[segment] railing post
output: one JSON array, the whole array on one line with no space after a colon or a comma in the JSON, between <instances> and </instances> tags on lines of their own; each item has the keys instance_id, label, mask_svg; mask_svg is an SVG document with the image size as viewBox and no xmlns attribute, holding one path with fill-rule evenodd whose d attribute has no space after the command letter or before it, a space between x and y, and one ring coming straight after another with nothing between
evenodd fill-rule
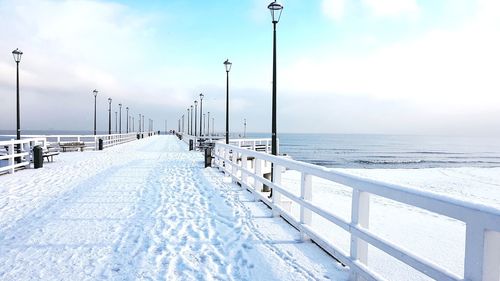
<instances>
[{"instance_id":1,"label":"railing post","mask_svg":"<svg viewBox=\"0 0 500 281\"><path fill-rule=\"evenodd\" d=\"M486 230L485 235L484 251L483 276L483 281L489 281L500 280L500 232Z\"/></svg>"},{"instance_id":2,"label":"railing post","mask_svg":"<svg viewBox=\"0 0 500 281\"><path fill-rule=\"evenodd\" d=\"M242 153L241 154L241 178L242 186L245 185L246 187L247 183L247 173L244 171L248 169L248 165L247 156Z\"/></svg>"},{"instance_id":3,"label":"railing post","mask_svg":"<svg viewBox=\"0 0 500 281\"><path fill-rule=\"evenodd\" d=\"M356 189L353 189L352 196L351 224L354 225L360 226L366 229L370 228L369 227L369 204L370 199L369 193L360 191ZM364 241L351 234L351 238L350 253L352 260L357 260L367 266L368 264L368 244ZM350 280L354 281L363 280L358 276L356 272L352 271L350 273Z\"/></svg>"},{"instance_id":4,"label":"railing post","mask_svg":"<svg viewBox=\"0 0 500 281\"><path fill-rule=\"evenodd\" d=\"M312 200L312 176L308 174L302 172L301 177L301 199L307 201L311 202ZM300 223L306 225L311 225L312 221L312 212L301 204L300 209ZM307 235L303 232L301 234L301 239L304 240L308 240L308 239Z\"/></svg>"},{"instance_id":5,"label":"railing post","mask_svg":"<svg viewBox=\"0 0 500 281\"><path fill-rule=\"evenodd\" d=\"M232 158L231 160L233 165L231 165L231 174L235 177L233 178L238 178L238 169L237 164L238 152L236 152L233 148L232 153Z\"/></svg>"},{"instance_id":6,"label":"railing post","mask_svg":"<svg viewBox=\"0 0 500 281\"><path fill-rule=\"evenodd\" d=\"M233 167L229 164L230 160L230 151L228 147L224 147L224 155L225 153L224 162L224 171L226 176L230 175L229 173L229 169Z\"/></svg>"},{"instance_id":7,"label":"railing post","mask_svg":"<svg viewBox=\"0 0 500 281\"><path fill-rule=\"evenodd\" d=\"M276 208L281 202L281 194L275 189L273 189L273 194L272 199L273 205L272 209L273 217L278 217L280 214L279 210ZM279 185L281 184L281 180L282 170L284 168L275 164L273 168L273 183Z\"/></svg>"},{"instance_id":8,"label":"railing post","mask_svg":"<svg viewBox=\"0 0 500 281\"><path fill-rule=\"evenodd\" d=\"M25 142L21 144L22 150L22 152L25 153L27 152L28 154L29 155L25 156L25 161L28 163L24 166L27 168L30 168L31 153L30 146L30 142Z\"/></svg>"},{"instance_id":9,"label":"railing post","mask_svg":"<svg viewBox=\"0 0 500 281\"><path fill-rule=\"evenodd\" d=\"M28 168L31 168L31 163L33 162L34 164L34 160L33 149L35 145L36 147L36 142L34 139L33 141L29 141L28 146L29 151L28 162Z\"/></svg>"},{"instance_id":10,"label":"railing post","mask_svg":"<svg viewBox=\"0 0 500 281\"><path fill-rule=\"evenodd\" d=\"M263 176L262 169L262 162L263 160L256 158L255 159L255 174L260 178L264 177ZM258 192L261 192L263 188L263 186L262 182L255 180L254 183L254 190ZM254 198L255 199L256 199L255 195Z\"/></svg>"},{"instance_id":11,"label":"railing post","mask_svg":"<svg viewBox=\"0 0 500 281\"><path fill-rule=\"evenodd\" d=\"M470 281L498 281L500 277L500 233L498 232L487 230L478 221L466 222L466 234L465 257L464 279Z\"/></svg>"},{"instance_id":12,"label":"railing post","mask_svg":"<svg viewBox=\"0 0 500 281\"><path fill-rule=\"evenodd\" d=\"M8 152L10 156L8 160L8 164L10 168L9 171L10 174L13 174L15 170L14 165L14 147L14 139L11 139L11 142L8 147L9 147L9 151Z\"/></svg>"}]
</instances>

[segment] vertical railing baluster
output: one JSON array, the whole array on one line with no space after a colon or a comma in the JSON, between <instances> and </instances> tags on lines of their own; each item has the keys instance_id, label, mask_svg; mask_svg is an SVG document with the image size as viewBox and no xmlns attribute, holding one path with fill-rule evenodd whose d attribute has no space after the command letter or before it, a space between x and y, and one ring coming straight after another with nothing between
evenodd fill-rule
<instances>
[{"instance_id":1,"label":"vertical railing baluster","mask_svg":"<svg viewBox=\"0 0 500 281\"><path fill-rule=\"evenodd\" d=\"M237 162L238 154L233 148L232 153L232 164L234 165L231 165L232 169L231 168L231 173L234 177L233 176L233 181L238 178L238 167Z\"/></svg>"},{"instance_id":2,"label":"vertical railing baluster","mask_svg":"<svg viewBox=\"0 0 500 281\"><path fill-rule=\"evenodd\" d=\"M312 200L312 176L308 174L304 173L301 173L301 199L307 201L311 202ZM300 207L300 223L306 225L310 226L312 222L312 212L301 204ZM301 239L303 240L307 240L308 238L306 234L302 231L301 234Z\"/></svg>"},{"instance_id":3,"label":"vertical railing baluster","mask_svg":"<svg viewBox=\"0 0 500 281\"><path fill-rule=\"evenodd\" d=\"M262 166L262 159L255 158L255 176L256 174L258 178L262 178L263 177ZM257 192L261 192L263 188L263 185L261 181L255 180L254 183L254 190ZM254 197L255 199L255 196Z\"/></svg>"},{"instance_id":4,"label":"vertical railing baluster","mask_svg":"<svg viewBox=\"0 0 500 281\"><path fill-rule=\"evenodd\" d=\"M485 230L483 226L478 221L466 222L465 252L464 275L464 279L470 281L486 281L486 279L483 279L483 270L485 238Z\"/></svg>"},{"instance_id":5,"label":"vertical railing baluster","mask_svg":"<svg viewBox=\"0 0 500 281\"><path fill-rule=\"evenodd\" d=\"M248 185L247 180L247 175L246 170L248 170L248 165L247 156L242 153L241 154L241 177L242 187L243 185L247 186Z\"/></svg>"},{"instance_id":6,"label":"vertical railing baluster","mask_svg":"<svg viewBox=\"0 0 500 281\"><path fill-rule=\"evenodd\" d=\"M231 165L230 164L230 151L228 147L225 147L225 159L224 164L225 170L224 168L225 174L226 176L230 175L230 169L232 169Z\"/></svg>"},{"instance_id":7,"label":"vertical railing baluster","mask_svg":"<svg viewBox=\"0 0 500 281\"><path fill-rule=\"evenodd\" d=\"M14 139L11 139L11 142L8 147L9 151L8 152L9 156L10 156L8 160L8 165L10 166L9 173L12 174L13 174L15 170L14 165L14 153L15 155L14 146Z\"/></svg>"},{"instance_id":8,"label":"vertical railing baluster","mask_svg":"<svg viewBox=\"0 0 500 281\"><path fill-rule=\"evenodd\" d=\"M273 188L272 205L273 205L272 212L274 217L278 217L280 215L280 211L276 207L280 205L281 201L281 195L277 189ZM277 185L281 185L281 179L283 167L278 165L274 164L273 171L273 183Z\"/></svg>"},{"instance_id":9,"label":"vertical railing baluster","mask_svg":"<svg viewBox=\"0 0 500 281\"><path fill-rule=\"evenodd\" d=\"M500 280L500 232L486 230L484 234L484 250L483 254L484 258L483 265L483 280L488 281L494 281Z\"/></svg>"},{"instance_id":10,"label":"vertical railing baluster","mask_svg":"<svg viewBox=\"0 0 500 281\"><path fill-rule=\"evenodd\" d=\"M357 189L353 189L352 196L351 224L355 226L360 226L366 229L370 228L369 227L369 211L370 197L368 192L362 192ZM362 239L358 238L351 233L351 237L350 254L352 260L358 260L366 266L368 266L368 244L364 241ZM355 271L350 271L350 280L356 281L362 280Z\"/></svg>"}]
</instances>

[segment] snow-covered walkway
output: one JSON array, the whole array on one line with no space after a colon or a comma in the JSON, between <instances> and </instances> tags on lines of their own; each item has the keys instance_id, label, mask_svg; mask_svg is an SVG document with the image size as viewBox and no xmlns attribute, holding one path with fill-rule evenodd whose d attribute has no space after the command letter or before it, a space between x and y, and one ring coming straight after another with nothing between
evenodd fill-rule
<instances>
[{"instance_id":1,"label":"snow-covered walkway","mask_svg":"<svg viewBox=\"0 0 500 281\"><path fill-rule=\"evenodd\" d=\"M54 163L45 163L44 169L28 170L0 177L0 280L328 280L347 280L347 271L312 243L301 243L297 232L281 219L271 217L271 213L262 203L254 202L249 194L227 180L216 169L203 169L201 153L187 151L185 144L170 136L157 136L115 147L101 152L76 152L59 155Z\"/></svg>"}]
</instances>

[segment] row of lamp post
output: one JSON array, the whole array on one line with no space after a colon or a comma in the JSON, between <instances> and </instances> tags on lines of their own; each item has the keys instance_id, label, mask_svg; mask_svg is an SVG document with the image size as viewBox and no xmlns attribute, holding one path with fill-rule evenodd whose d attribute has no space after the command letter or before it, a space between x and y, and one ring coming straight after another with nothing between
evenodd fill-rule
<instances>
[{"instance_id":1,"label":"row of lamp post","mask_svg":"<svg viewBox=\"0 0 500 281\"><path fill-rule=\"evenodd\" d=\"M126 128L125 132L127 133L135 131L135 117L130 115L129 112L130 108L125 106L126 114ZM122 125L121 127L122 118L121 114L123 105L120 102L119 107L119 111L115 111L115 132L122 134ZM108 98L108 134L112 134L112 130L111 127L112 123L111 119L112 111L112 98ZM97 100L98 90L94 89L93 91L94 99L94 135L98 134L97 133L96 128L96 106ZM144 132L144 115L139 114L138 124L139 132ZM150 122L149 131L153 130L153 122L150 118Z\"/></svg>"},{"instance_id":2,"label":"row of lamp post","mask_svg":"<svg viewBox=\"0 0 500 281\"><path fill-rule=\"evenodd\" d=\"M185 115L183 114L178 120L178 130L187 134L197 136L203 136L210 135L210 123L210 112L207 112L207 114L203 113L203 105L204 93L199 93L200 100L195 100L187 109L187 114ZM199 124L198 121L198 104L200 105L199 114ZM206 118L208 114L208 119Z\"/></svg>"},{"instance_id":3,"label":"row of lamp post","mask_svg":"<svg viewBox=\"0 0 500 281\"><path fill-rule=\"evenodd\" d=\"M272 154L277 156L277 122L276 118L277 104L277 81L276 58L276 28L281 16L283 6L275 1L273 1L267 6L271 13L273 26L273 73L272 96ZM19 65L23 52L16 48L12 53L17 66L16 79L16 101L17 119L16 136L19 141L21 137L20 122L19 80ZM229 144L229 73L233 64L227 59L224 63L226 72L226 126L225 130L226 144ZM188 108L188 133L193 134L193 105ZM199 133L201 137L204 131L203 126L203 100L204 96L201 92L200 97L200 128ZM98 91L93 89L94 99L94 135L96 135L96 104ZM194 101L194 135L197 136L197 107L198 101ZM108 98L109 105L108 124L108 134L111 134L111 111L112 99ZM142 125L141 122L141 114L139 114L139 131L144 130L144 115L142 115ZM182 117L182 128L180 127L181 119L179 119L179 131L184 131L184 114ZM120 118L119 127L119 133L121 133L121 111L122 105L120 102L119 107ZM127 106L127 133L129 130L129 109ZM149 129L153 130L153 122L149 118ZM16 147L17 152L20 153L20 145ZM117 112L115 112L115 119L117 119ZM211 119L208 116L208 125ZM245 132L246 130L246 119L245 121ZM117 130L115 122L115 131ZM212 130L214 125L212 122ZM20 158L15 161L20 161Z\"/></svg>"},{"instance_id":4,"label":"row of lamp post","mask_svg":"<svg viewBox=\"0 0 500 281\"><path fill-rule=\"evenodd\" d=\"M276 28L281 16L281 14L284 6L274 1L267 6L271 13L273 28L273 65L272 100L272 134L271 151L273 155L277 155L278 150L277 147L277 84L276 45ZM232 67L232 63L227 58L224 63L226 74L226 108L225 141L227 145L229 142L229 73ZM193 105L187 108L187 132L188 134L197 136L197 107L198 101L194 101L194 132L193 129ZM202 104L204 95L200 93L200 137L204 130L202 127L202 120L204 120L204 115L202 109ZM210 122L210 116L208 111L208 134L210 134L209 126ZM244 136L246 136L246 118L244 121ZM214 128L214 120L212 117L212 131ZM184 124L184 114L182 117L182 124ZM179 126L179 130L185 130ZM181 123L181 119L179 119L179 124Z\"/></svg>"}]
</instances>

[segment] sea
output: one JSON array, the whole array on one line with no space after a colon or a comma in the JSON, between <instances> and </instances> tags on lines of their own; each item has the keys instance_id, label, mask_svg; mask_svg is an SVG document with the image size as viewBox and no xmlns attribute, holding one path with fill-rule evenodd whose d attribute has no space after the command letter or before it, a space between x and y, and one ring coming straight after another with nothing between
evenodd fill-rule
<instances>
[{"instance_id":1,"label":"sea","mask_svg":"<svg viewBox=\"0 0 500 281\"><path fill-rule=\"evenodd\" d=\"M488 137L436 136L406 135L348 134L314 134L284 133L278 135L280 146L280 153L290 155L293 159L331 168L390 169L410 169L452 167L480 167L485 168L500 167L500 138ZM92 131L40 131L25 131L23 134L41 135L50 134L55 135L59 134L90 135ZM270 134L254 133L248 133L245 138L270 138ZM13 135L14 131L0 131L0 140L8 140L13 137L1 137L5 135ZM104 134L107 132L98 132Z\"/></svg>"}]
</instances>

